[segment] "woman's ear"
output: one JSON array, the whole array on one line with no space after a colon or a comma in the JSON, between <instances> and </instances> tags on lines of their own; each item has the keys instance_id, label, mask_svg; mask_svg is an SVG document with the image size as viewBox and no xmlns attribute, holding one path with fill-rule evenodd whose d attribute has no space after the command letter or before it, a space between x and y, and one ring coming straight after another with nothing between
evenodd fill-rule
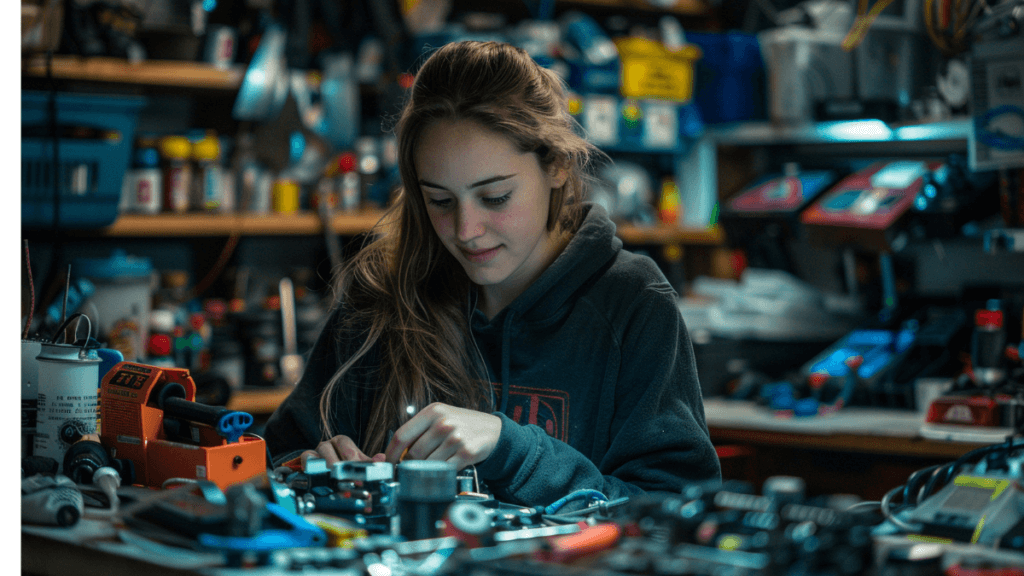
<instances>
[{"instance_id":1,"label":"woman's ear","mask_svg":"<svg viewBox=\"0 0 1024 576\"><path fill-rule=\"evenodd\" d=\"M548 174L549 188L554 189L561 188L567 180L569 171L564 160L553 162L548 168Z\"/></svg>"}]
</instances>

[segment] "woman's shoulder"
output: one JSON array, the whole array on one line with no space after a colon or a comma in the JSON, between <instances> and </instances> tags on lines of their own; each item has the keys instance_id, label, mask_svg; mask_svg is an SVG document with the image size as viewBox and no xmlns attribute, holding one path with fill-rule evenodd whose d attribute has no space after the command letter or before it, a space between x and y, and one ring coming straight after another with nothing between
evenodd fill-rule
<instances>
[{"instance_id":1,"label":"woman's shoulder","mask_svg":"<svg viewBox=\"0 0 1024 576\"><path fill-rule=\"evenodd\" d=\"M667 311L677 306L678 294L655 261L649 256L622 250L616 256L588 286L581 298L590 302L593 307L604 312L607 317L621 320L649 307L663 308Z\"/></svg>"},{"instance_id":2,"label":"woman's shoulder","mask_svg":"<svg viewBox=\"0 0 1024 576\"><path fill-rule=\"evenodd\" d=\"M619 251L595 283L601 283L618 288L630 288L634 290L641 290L647 288L662 289L671 287L664 273L656 262L648 254L638 253L624 249Z\"/></svg>"}]
</instances>

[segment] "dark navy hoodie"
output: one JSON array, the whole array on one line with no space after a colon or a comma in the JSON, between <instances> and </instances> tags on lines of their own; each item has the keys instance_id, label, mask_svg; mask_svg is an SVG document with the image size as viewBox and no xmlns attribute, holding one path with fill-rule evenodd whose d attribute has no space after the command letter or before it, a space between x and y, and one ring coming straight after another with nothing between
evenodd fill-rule
<instances>
[{"instance_id":1,"label":"dark navy hoodie","mask_svg":"<svg viewBox=\"0 0 1024 576\"><path fill-rule=\"evenodd\" d=\"M549 504L577 489L596 489L611 499L649 492L679 492L686 481L720 479L720 465L708 435L692 346L677 305L677 294L652 259L623 250L614 225L602 207L588 204L585 220L565 249L531 286L491 320L474 310L471 320L473 334L494 387L502 431L493 453L476 467L479 476L499 501L533 506ZM276 463L291 458L322 441L317 404L324 385L359 342L335 336L340 320L336 311L311 352L303 379L267 422L266 440ZM346 399L339 408L333 429L360 444L372 397L372 386L346 386ZM357 380L372 381L376 354L371 352L356 368Z\"/></svg>"}]
</instances>

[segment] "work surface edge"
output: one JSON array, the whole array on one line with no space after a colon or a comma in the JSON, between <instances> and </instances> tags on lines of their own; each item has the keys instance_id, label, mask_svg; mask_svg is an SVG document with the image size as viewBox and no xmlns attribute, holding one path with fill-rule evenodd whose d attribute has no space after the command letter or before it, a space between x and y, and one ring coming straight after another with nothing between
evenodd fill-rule
<instances>
[{"instance_id":1,"label":"work surface edge","mask_svg":"<svg viewBox=\"0 0 1024 576\"><path fill-rule=\"evenodd\" d=\"M720 398L708 398L704 401L706 421L713 440L716 444L728 442L827 450L863 452L904 456L955 458L972 449L987 443L927 439L921 436L921 427L924 423L924 415L915 411L884 408L850 406L831 414L811 417L779 417L769 408L747 401L739 401Z\"/></svg>"}]
</instances>

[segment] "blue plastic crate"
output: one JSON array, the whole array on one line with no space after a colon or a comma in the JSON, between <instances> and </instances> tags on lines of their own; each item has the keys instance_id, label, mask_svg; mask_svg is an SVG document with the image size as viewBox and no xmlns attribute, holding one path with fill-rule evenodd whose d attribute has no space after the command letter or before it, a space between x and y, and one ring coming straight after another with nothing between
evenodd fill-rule
<instances>
[{"instance_id":1,"label":"blue plastic crate","mask_svg":"<svg viewBox=\"0 0 1024 576\"><path fill-rule=\"evenodd\" d=\"M756 35L740 32L711 33L687 32L686 41L701 47L704 56L695 63L695 82L694 99L706 123L712 124L763 119L765 115L764 62Z\"/></svg>"},{"instance_id":2,"label":"blue plastic crate","mask_svg":"<svg viewBox=\"0 0 1024 576\"><path fill-rule=\"evenodd\" d=\"M54 185L59 185L60 203L58 226L64 228L95 228L110 225L117 217L123 178L129 163L138 116L146 101L143 97L56 93L56 123L60 128L61 138L56 142L58 155L56 167L54 161L54 139L51 135L50 93L26 91L22 93L22 227L50 227L54 225Z\"/></svg>"}]
</instances>

